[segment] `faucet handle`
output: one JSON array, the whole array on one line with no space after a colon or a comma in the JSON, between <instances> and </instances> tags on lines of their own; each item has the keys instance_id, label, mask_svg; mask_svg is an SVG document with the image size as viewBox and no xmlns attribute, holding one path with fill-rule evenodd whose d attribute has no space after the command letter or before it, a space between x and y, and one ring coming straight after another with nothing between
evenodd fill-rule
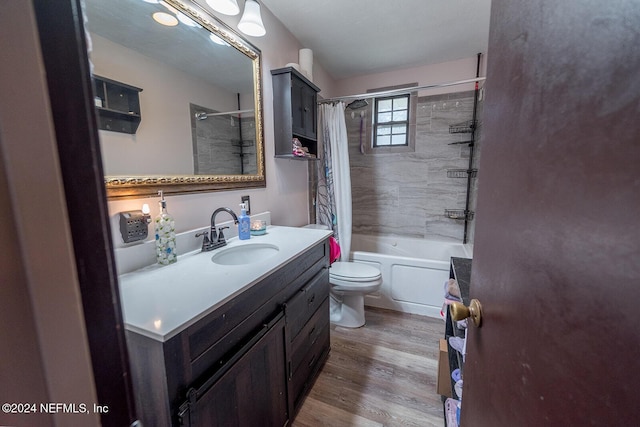
<instances>
[{"instance_id":1,"label":"faucet handle","mask_svg":"<svg viewBox=\"0 0 640 427\"><path fill-rule=\"evenodd\" d=\"M204 236L202 246L202 251L206 251L210 250L211 245L211 241L209 239L208 235L209 231L204 231L200 233L198 233L194 236L197 238L201 236Z\"/></svg>"},{"instance_id":2,"label":"faucet handle","mask_svg":"<svg viewBox=\"0 0 640 427\"><path fill-rule=\"evenodd\" d=\"M230 228L227 226L223 227L219 227L218 229L218 233L217 240L219 242L224 242L225 241L225 237L222 230Z\"/></svg>"}]
</instances>

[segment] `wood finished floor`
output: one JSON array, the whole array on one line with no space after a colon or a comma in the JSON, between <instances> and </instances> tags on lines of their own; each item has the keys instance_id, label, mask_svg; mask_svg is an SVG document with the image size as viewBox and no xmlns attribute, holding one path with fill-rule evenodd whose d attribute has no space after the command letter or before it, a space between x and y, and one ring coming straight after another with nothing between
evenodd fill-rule
<instances>
[{"instance_id":1,"label":"wood finished floor","mask_svg":"<svg viewBox=\"0 0 640 427\"><path fill-rule=\"evenodd\" d=\"M366 312L366 324L363 328L353 329L331 326L331 354L292 424L293 427L345 427L349 426L376 427L412 426L423 427L444 425L441 397L436 392L438 341L444 334L444 322L439 319L367 307Z\"/></svg>"}]
</instances>

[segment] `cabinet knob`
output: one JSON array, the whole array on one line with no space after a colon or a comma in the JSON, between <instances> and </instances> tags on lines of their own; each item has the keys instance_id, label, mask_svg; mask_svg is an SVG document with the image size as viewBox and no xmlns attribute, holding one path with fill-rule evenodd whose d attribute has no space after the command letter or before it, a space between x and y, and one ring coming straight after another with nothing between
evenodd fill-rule
<instances>
[{"instance_id":1,"label":"cabinet knob","mask_svg":"<svg viewBox=\"0 0 640 427\"><path fill-rule=\"evenodd\" d=\"M305 112L308 112L309 110L308 106L307 108L306 106L304 109Z\"/></svg>"},{"instance_id":2,"label":"cabinet knob","mask_svg":"<svg viewBox=\"0 0 640 427\"><path fill-rule=\"evenodd\" d=\"M482 320L482 308L480 302L476 299L472 299L468 307L458 302L452 302L449 307L451 316L454 321L458 321L470 317L476 327L480 327Z\"/></svg>"}]
</instances>

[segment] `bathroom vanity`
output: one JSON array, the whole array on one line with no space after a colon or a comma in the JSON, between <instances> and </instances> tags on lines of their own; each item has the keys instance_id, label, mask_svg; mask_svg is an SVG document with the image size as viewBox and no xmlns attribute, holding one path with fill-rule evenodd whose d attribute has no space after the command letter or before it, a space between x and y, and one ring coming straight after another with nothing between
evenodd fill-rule
<instances>
[{"instance_id":1,"label":"bathroom vanity","mask_svg":"<svg viewBox=\"0 0 640 427\"><path fill-rule=\"evenodd\" d=\"M228 246L210 252L194 253L180 257L178 263L163 267L153 266L121 276L126 333L139 416L144 425L161 426L179 425L192 426L282 426L291 421L329 353L329 231L269 226L266 235L243 241L231 239Z\"/></svg>"}]
</instances>

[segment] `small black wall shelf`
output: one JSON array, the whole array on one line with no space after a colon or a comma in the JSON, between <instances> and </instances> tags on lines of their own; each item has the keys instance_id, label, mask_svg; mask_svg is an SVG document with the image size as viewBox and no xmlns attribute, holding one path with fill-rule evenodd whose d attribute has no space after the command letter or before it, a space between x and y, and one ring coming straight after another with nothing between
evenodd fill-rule
<instances>
[{"instance_id":1,"label":"small black wall shelf","mask_svg":"<svg viewBox=\"0 0 640 427\"><path fill-rule=\"evenodd\" d=\"M106 78L94 75L95 89L96 98L95 103L98 114L98 119L99 129L130 134L135 134L140 123L141 119L139 96L142 89Z\"/></svg>"}]
</instances>

